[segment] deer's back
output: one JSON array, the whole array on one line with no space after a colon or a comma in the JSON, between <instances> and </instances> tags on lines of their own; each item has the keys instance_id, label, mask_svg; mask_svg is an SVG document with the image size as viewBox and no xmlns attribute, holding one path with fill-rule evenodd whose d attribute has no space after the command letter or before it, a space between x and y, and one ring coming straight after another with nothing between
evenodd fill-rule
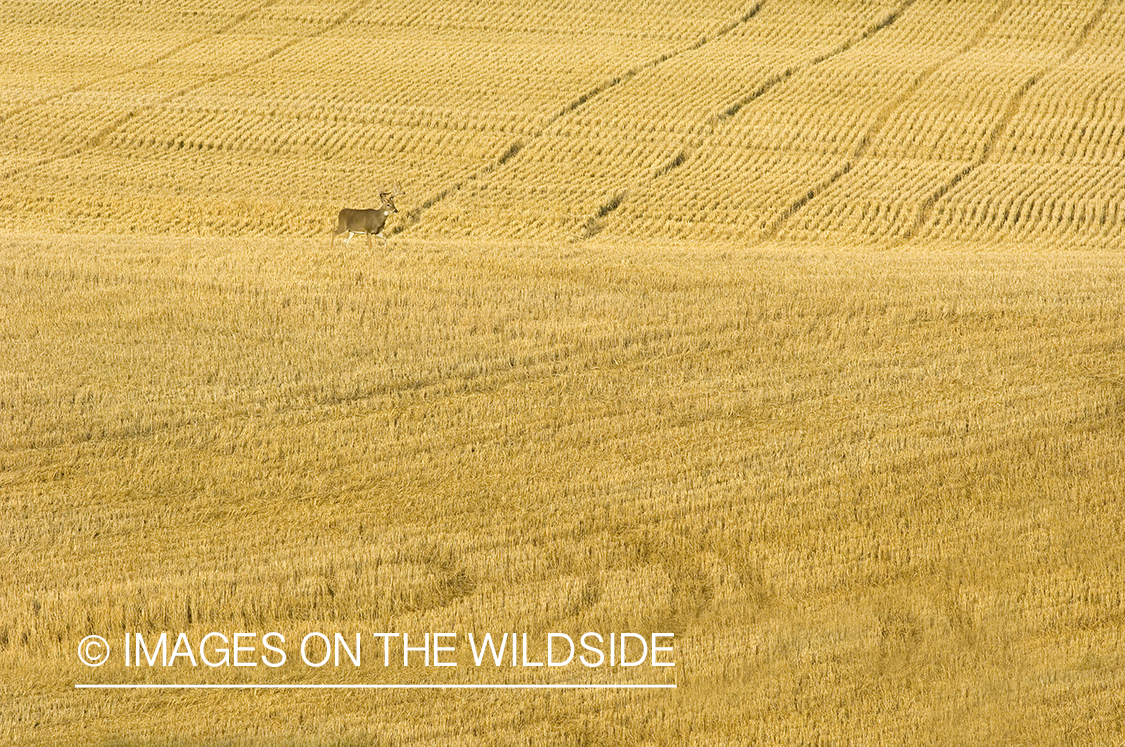
<instances>
[{"instance_id":1,"label":"deer's back","mask_svg":"<svg viewBox=\"0 0 1125 747\"><path fill-rule=\"evenodd\" d=\"M339 212L337 230L348 230L358 232L378 232L382 227L385 217L380 209L354 209L344 208Z\"/></svg>"}]
</instances>

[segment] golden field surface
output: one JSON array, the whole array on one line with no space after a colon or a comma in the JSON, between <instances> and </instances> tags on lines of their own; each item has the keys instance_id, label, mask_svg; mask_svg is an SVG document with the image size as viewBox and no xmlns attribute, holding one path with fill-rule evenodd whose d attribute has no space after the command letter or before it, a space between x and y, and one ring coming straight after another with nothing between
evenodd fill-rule
<instances>
[{"instance_id":1,"label":"golden field surface","mask_svg":"<svg viewBox=\"0 0 1125 747\"><path fill-rule=\"evenodd\" d=\"M6 0L0 7L0 691L0 744L27 745L1101 745L1125 742L1125 5L1107 2L500 2ZM197 641L210 632L397 634L603 633L674 634L674 667L477 666L461 647L454 667L364 665L212 667L83 665L77 655L85 637L167 633ZM405 186L383 242L328 243L340 207L376 207L381 184ZM555 689L91 689L75 685L551 685Z\"/></svg>"}]
</instances>

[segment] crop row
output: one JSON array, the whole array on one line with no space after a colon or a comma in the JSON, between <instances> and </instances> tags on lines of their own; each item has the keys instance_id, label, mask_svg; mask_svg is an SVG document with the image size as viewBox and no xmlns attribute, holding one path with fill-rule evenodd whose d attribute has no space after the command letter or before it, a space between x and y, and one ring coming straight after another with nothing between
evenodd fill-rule
<instances>
[{"instance_id":1,"label":"crop row","mask_svg":"<svg viewBox=\"0 0 1125 747\"><path fill-rule=\"evenodd\" d=\"M1122 197L1113 182L1125 153L1125 15L1100 1L1074 7L1027 1L962 4L918 2L764 3L748 8L718 3L690 12L668 2L640 7L625 1L600 9L586 3L514 9L500 3L405 3L390 8L335 2L319 5L214 6L191 25L181 8L161 3L166 23L141 25L131 60L116 58L101 73L77 68L98 58L48 43L43 58L60 70L40 88L14 68L31 53L25 44L9 51L0 147L9 164L0 181L1 224L10 228L54 225L130 231L322 233L338 207L371 204L378 184L395 179L408 187L399 221L416 234L537 237L554 241L600 234L623 237L730 239L814 238L825 234L900 240L916 236L984 238L995 234L1072 236L1100 240L1122 232ZM42 34L42 19L33 23L14 10L0 27L0 35ZM161 217L168 194L185 208L173 219ZM80 26L87 48L100 29ZM108 20L101 30L109 39L120 29ZM59 25L72 4L59 4Z\"/></svg>"}]
</instances>

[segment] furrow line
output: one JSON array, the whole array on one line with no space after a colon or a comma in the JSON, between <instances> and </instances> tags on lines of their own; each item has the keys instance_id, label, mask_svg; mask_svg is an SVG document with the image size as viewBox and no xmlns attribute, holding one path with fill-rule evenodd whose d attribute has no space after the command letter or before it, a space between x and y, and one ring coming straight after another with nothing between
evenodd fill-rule
<instances>
[{"instance_id":1,"label":"furrow line","mask_svg":"<svg viewBox=\"0 0 1125 747\"><path fill-rule=\"evenodd\" d=\"M816 185L786 208L769 226L761 239L767 241L775 237L783 226L791 217L849 173L866 154L876 136L896 112L941 69L957 58L966 54L980 43L1012 4L1012 0L1004 0L971 38L952 54L934 63L918 74L909 87L885 104L867 130L849 159L828 177Z\"/></svg>"},{"instance_id":2,"label":"furrow line","mask_svg":"<svg viewBox=\"0 0 1125 747\"><path fill-rule=\"evenodd\" d=\"M456 193L472 182L477 181L503 166L565 116L613 88L630 80L640 73L654 68L679 56L699 49L708 43L723 37L751 20L760 10L766 0L760 0L745 13L727 23L710 35L705 34L690 45L678 50L670 50L611 78L604 80L568 103L525 137L514 141L502 155L486 164L468 176L433 195L411 211L407 212L405 219L389 232L391 236L401 233L419 223L425 211Z\"/></svg>"},{"instance_id":3,"label":"furrow line","mask_svg":"<svg viewBox=\"0 0 1125 747\"><path fill-rule=\"evenodd\" d=\"M959 171L944 184L939 187L920 204L914 223L903 233L902 242L909 241L915 237L929 219L937 203L966 178L990 158L1002 135L1015 116L1029 91L1041 80L1067 62L1085 42L1094 26L1101 20L1108 8L1109 0L1102 0L1098 8L1091 14L1075 39L1060 58L1054 63L1041 69L1026 78L1013 95L985 141L978 157Z\"/></svg>"},{"instance_id":4,"label":"furrow line","mask_svg":"<svg viewBox=\"0 0 1125 747\"><path fill-rule=\"evenodd\" d=\"M250 8L235 16L227 23L209 34L202 35L175 46L152 58L125 70L97 76L62 91L51 94L0 115L0 124L17 115L26 111L91 87L100 82L132 74L159 64L182 52L207 40L225 34L263 10L277 4L281 0L267 0L254 7Z\"/></svg>"},{"instance_id":5,"label":"furrow line","mask_svg":"<svg viewBox=\"0 0 1125 747\"><path fill-rule=\"evenodd\" d=\"M363 7L369 4L370 0L362 0L340 14L322 29L308 36L293 37L261 56L230 70L209 76L202 80L179 89L155 101L121 115L81 144L63 152L44 157L32 162L0 173L0 179L8 179L46 165L78 156L99 146L113 133L145 111L201 89L218 81L243 73L252 68L270 60L299 44L326 34L344 23Z\"/></svg>"},{"instance_id":6,"label":"furrow line","mask_svg":"<svg viewBox=\"0 0 1125 747\"><path fill-rule=\"evenodd\" d=\"M385 382L351 393L320 394L304 398L289 396L290 404L274 410L274 414L283 418L305 417L304 422L332 422L339 418L338 410L345 406L352 409L351 416L367 416L393 411L402 399L412 397L450 399L491 394L518 383L553 380L557 377L560 364L567 370L578 373L586 370L577 367L594 362L602 373L650 364L654 361L689 355L687 351L665 353L653 343L644 343L624 359L598 363L589 353L570 346L540 349L544 359L514 366L506 359L497 359L478 373L426 377L418 380ZM140 438L187 429L193 424L192 417L169 409L152 414L153 423L139 428L130 424L94 437L75 440L52 435L35 444L0 444L0 467L5 467L5 460L32 449L68 447L87 442L107 443L128 443ZM270 405L265 398L229 404L226 411L200 422L209 427L246 420ZM20 484L19 479L0 468L0 488ZM548 358L551 352L558 354L560 358Z\"/></svg>"},{"instance_id":7,"label":"furrow line","mask_svg":"<svg viewBox=\"0 0 1125 747\"><path fill-rule=\"evenodd\" d=\"M890 26L916 1L905 0L882 19L856 36L844 41L835 48L803 62L790 66L767 79L752 92L706 120L697 135L685 145L667 162L655 169L649 181L656 181L679 168L684 164L704 146L705 138L721 123L734 117L744 108L796 74L842 54ZM586 226L598 221L598 231L604 224L604 220L626 201L621 198L609 212L600 213L599 217L588 219ZM588 236L579 236L579 240Z\"/></svg>"}]
</instances>

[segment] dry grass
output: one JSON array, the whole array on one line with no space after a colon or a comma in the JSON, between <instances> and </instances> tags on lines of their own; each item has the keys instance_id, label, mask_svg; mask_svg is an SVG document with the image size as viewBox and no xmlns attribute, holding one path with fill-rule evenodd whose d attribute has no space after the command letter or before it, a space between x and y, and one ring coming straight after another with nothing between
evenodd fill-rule
<instances>
[{"instance_id":1,"label":"dry grass","mask_svg":"<svg viewBox=\"0 0 1125 747\"><path fill-rule=\"evenodd\" d=\"M1125 273L1116 254L935 248L910 252L594 244L564 257L550 245L402 242L379 261L302 240L58 238L29 236L4 239L3 454L6 572L3 586L4 734L20 743L156 741L449 744L494 732L496 742L695 744L804 741L1074 743L1077 724L1105 738L1121 729L1121 568ZM89 631L275 630L676 631L676 670L591 673L593 681L674 680L676 692L639 695L277 695L238 696L74 693L74 681L175 681L186 673L83 669L71 651ZM482 681L480 671L410 669L413 681ZM187 674L187 681L248 681L223 670ZM519 670L484 673L486 681L530 681ZM375 669L363 681L403 677ZM564 669L562 682L591 675Z\"/></svg>"},{"instance_id":2,"label":"dry grass","mask_svg":"<svg viewBox=\"0 0 1125 747\"><path fill-rule=\"evenodd\" d=\"M1100 0L1063 6L1031 2L585 2L515 5L498 2L38 2L13 0L0 10L0 535L0 743L347 745L1116 744L1124 739L1125 346L1123 8ZM675 691L89 692L75 682L348 682L353 671L84 668L73 654L87 633L278 631L297 637L308 631L675 632L677 667L663 670L483 668L364 668L363 682L668 682ZM328 248L337 209L372 205L376 183L404 183L388 248Z\"/></svg>"},{"instance_id":3,"label":"dry grass","mask_svg":"<svg viewBox=\"0 0 1125 747\"><path fill-rule=\"evenodd\" d=\"M505 2L398 3L388 6L338 0L315 4L210 2L204 11L167 0L123 11L77 0L53 5L13 1L0 10L4 70L0 90L0 228L131 233L322 235L340 206L372 204L377 183L399 179L408 189L402 226L418 237L472 236L570 241L603 232L621 240L664 238L752 241L775 238L818 241L1025 240L1098 247L1123 235L1123 91L1125 12L1104 0L1062 6L1009 0L950 4L936 0L735 3L581 2L514 7Z\"/></svg>"}]
</instances>

